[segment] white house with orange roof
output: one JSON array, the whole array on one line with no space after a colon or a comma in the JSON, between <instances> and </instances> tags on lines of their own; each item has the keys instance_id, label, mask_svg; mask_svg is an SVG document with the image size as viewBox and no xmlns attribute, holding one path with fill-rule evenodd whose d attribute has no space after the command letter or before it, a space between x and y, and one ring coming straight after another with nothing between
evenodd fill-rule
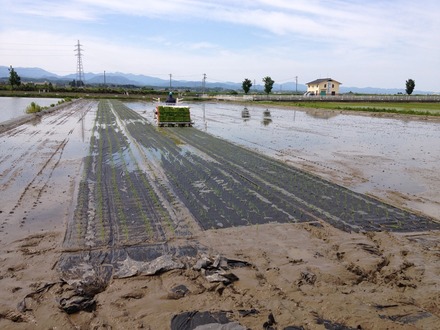
<instances>
[{"instance_id":1,"label":"white house with orange roof","mask_svg":"<svg viewBox=\"0 0 440 330\"><path fill-rule=\"evenodd\" d=\"M308 95L335 95L339 94L339 90L341 83L331 78L320 78L322 79L317 79L308 83L306 83L307 87L307 91Z\"/></svg>"}]
</instances>

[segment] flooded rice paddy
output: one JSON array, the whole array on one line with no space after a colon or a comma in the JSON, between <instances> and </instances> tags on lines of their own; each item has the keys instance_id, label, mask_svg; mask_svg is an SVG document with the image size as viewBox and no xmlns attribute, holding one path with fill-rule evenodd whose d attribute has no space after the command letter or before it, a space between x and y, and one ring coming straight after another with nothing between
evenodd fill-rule
<instances>
[{"instance_id":1,"label":"flooded rice paddy","mask_svg":"<svg viewBox=\"0 0 440 330\"><path fill-rule=\"evenodd\" d=\"M323 220L342 230L353 231L407 231L437 228L437 224L424 217L378 201L360 193L367 192L374 193L374 188L395 190L403 194L421 194L427 186L406 173L438 173L440 153L436 143L440 138L439 123L345 115L332 112L302 111L222 104L190 104L195 128L156 128L153 121L153 103L123 103L115 101L81 101L61 114L41 118L22 135L19 128L1 142L3 152L0 164L2 185L15 185L17 192L25 185L25 191L16 204L22 203L28 189L38 196L47 186L47 180L63 175L58 163L69 158L84 165L74 215L66 237L66 247L91 246L117 246L141 242L160 243L175 237L189 237L193 231L277 222L312 222ZM349 189L331 183L322 175L314 175L300 170L300 166L342 177L334 182L346 182ZM37 154L48 154L42 168L36 167L25 168L27 163L32 165ZM1 197L5 204L14 204L14 195ZM357 166L365 171L357 179L354 170ZM42 171L48 171L46 179L38 178Z\"/></svg>"},{"instance_id":2,"label":"flooded rice paddy","mask_svg":"<svg viewBox=\"0 0 440 330\"><path fill-rule=\"evenodd\" d=\"M206 131L212 134L263 152L272 156L280 156L293 162L316 162L325 168L326 164L342 162L348 158L355 161L363 168L368 168L368 175L375 183L369 181L355 186L356 191L363 192L367 191L379 183L389 189L403 190L409 193L419 193L424 189L410 177L401 178L401 167L411 167L423 170L436 170L440 155L439 145L440 137L440 125L436 123L338 114L333 112L268 109L257 107L248 107L249 117L243 117L241 122L236 120L237 114L242 115L243 107L222 107L218 108L214 105L205 105L205 111L193 107L193 113L199 118L205 114ZM385 164L375 161L377 159L386 160ZM381 163L380 168L375 163Z\"/></svg>"},{"instance_id":3,"label":"flooded rice paddy","mask_svg":"<svg viewBox=\"0 0 440 330\"><path fill-rule=\"evenodd\" d=\"M26 114L26 108L33 102L43 107L48 107L52 105L56 105L60 99L48 98L36 98L14 97L0 97L0 123L8 120L16 118L22 116Z\"/></svg>"},{"instance_id":4,"label":"flooded rice paddy","mask_svg":"<svg viewBox=\"0 0 440 330\"><path fill-rule=\"evenodd\" d=\"M424 212L436 218L440 218L440 206L436 191L431 190L440 170L440 123L421 119L417 120L403 117L390 118L345 114L333 111L307 110L298 110L224 104L206 103L208 104L190 104L195 127L202 131L284 161L292 165L312 172L322 177L339 183L359 193L368 193L384 199L398 199L398 203ZM152 105L130 102L129 106L138 111L149 120L153 120L150 114ZM423 205L414 202L415 196L422 197Z\"/></svg>"},{"instance_id":5,"label":"flooded rice paddy","mask_svg":"<svg viewBox=\"0 0 440 330\"><path fill-rule=\"evenodd\" d=\"M196 254L199 247L178 244L181 239L188 238L201 230L218 229L272 223L293 223L326 221L335 227L348 232L371 231L422 231L440 228L440 224L429 219L386 204L362 194L357 193L264 155L214 137L197 128L158 128L152 125L136 111L118 101L100 101L98 107L78 193L77 205L73 219L69 222L64 247L78 251L85 247L92 248L93 260L114 265L116 274L126 274L134 262L150 261L167 251L185 255L185 253ZM60 267L65 271L70 272L90 255L88 251L64 255ZM256 132L251 130L239 137L248 142ZM226 121L234 121L233 116L226 116ZM130 253L125 247L135 245ZM199 115L194 111L194 120ZM258 144L264 142L255 138Z\"/></svg>"},{"instance_id":6,"label":"flooded rice paddy","mask_svg":"<svg viewBox=\"0 0 440 330\"><path fill-rule=\"evenodd\" d=\"M262 311L260 316L240 320L258 329L273 310L281 324L313 324L316 310L325 310L325 316L334 321L344 320L354 327L366 318L381 325L370 328L385 328L398 315L412 315L408 323L437 324L438 234L440 223L429 217L428 198L432 192L431 204L438 206L438 151L422 139L436 139L438 123L342 115L331 112L312 112L218 104L192 104L194 128L158 128L151 124L154 105L150 103L124 103L117 101L78 100L0 134L0 227L3 303L12 295L29 304L26 313L42 312L39 320L49 320L46 304L53 304L53 315L59 315L60 292L74 303L97 298L99 309L93 316L114 324L140 324L139 318L159 329L171 320L178 310L235 310L247 307ZM230 255L253 266L225 274L239 282L226 287L208 283L193 268L199 255ZM420 185L402 184L394 191L406 195L405 203L388 198L383 201L359 192L364 189L371 194L388 189L381 186L392 183L385 174L376 175L373 165L390 174L388 167L395 162L403 182L410 177ZM48 281L48 272L60 271L63 281L49 283L56 286L44 298L32 299L33 289ZM168 290L183 282L191 292L180 300L166 294ZM373 306L390 301L396 309L378 312ZM177 270L152 278L124 279L136 275L154 275L173 269ZM405 133L413 134L415 142L408 138L401 146L397 138L405 138ZM416 199L420 208L409 209L409 202ZM391 321L383 320L388 311ZM308 274L314 279L305 284ZM406 151L414 152L405 158Z\"/></svg>"},{"instance_id":7,"label":"flooded rice paddy","mask_svg":"<svg viewBox=\"0 0 440 330\"><path fill-rule=\"evenodd\" d=\"M245 147L224 151L242 155L240 162L246 162L253 154L247 150L256 150L260 155L254 166L259 166L263 169L261 176L271 172L270 165L263 165L268 161L263 155L279 159L275 166L282 166L283 170L276 169L272 178L268 178L266 183L280 187L282 182L274 184L274 180L283 179L285 169L292 171L286 164L297 168L310 170L318 176L311 181L329 179L358 193L368 193L393 202L388 194L391 190L405 197L394 203L418 210L438 220L438 202L429 184L435 181L440 170L440 124L436 122L348 115L327 111L305 111L225 104L190 104L195 128L186 130L160 129L153 126L153 103L139 102L124 103L133 110L127 120L116 116L109 123L99 117L98 102L92 101L86 106L77 105L65 116L53 120L49 118L37 119L33 125L35 132L24 135L17 133L2 141L3 152L1 163L3 185L8 183L8 177L16 176L17 187L36 174L29 170L15 173L14 169L19 163L32 162L35 153L46 153L52 157L54 152L59 152L62 159L70 158L80 161L86 156L85 166L104 147L93 143L111 140L98 130L117 125L111 146L117 150L109 156L102 155L98 157L112 157L107 163L116 168L123 165L122 170L126 173L143 173L142 185L152 196L162 190L161 200L155 202L162 208L153 212L159 218L174 208L172 194L177 192L178 199L185 200L187 205L201 203L199 217L209 218L210 224L199 221L203 228L220 228L229 224L210 213L222 214L201 201L213 191L206 184L206 179L218 180L217 189L225 192L236 190L236 196L245 183L255 181L245 173L241 173L242 180L222 174L222 170L214 175L207 168L215 162L224 163L225 159L216 157L223 146L230 146L216 139L209 140L213 145L210 151L205 150L201 143L212 135ZM307 212L300 216L277 206L270 206L270 211L282 212L277 215L267 215L265 219L277 221L282 213L290 221L301 219ZM199 162L197 170L180 177L180 171L191 166L183 166L175 173L171 155L175 153L179 164ZM147 187L146 183L157 177L159 173L163 176L161 180L171 187ZM235 225L253 216L235 212ZM230 217L235 206L222 205L221 209L226 211L222 218ZM260 202L272 199L255 191L250 194ZM34 137L42 134L57 140L52 142L39 137L34 144ZM191 185L199 191L200 196L191 195L188 189ZM116 115L113 103L106 113ZM93 171L95 185L100 176ZM416 198L423 200L421 204L413 203ZM179 188L180 182L185 182L185 189ZM266 213L256 207L255 212L261 214ZM78 120L74 127L69 123L73 120ZM248 171L245 165L241 165L244 171ZM183 232L187 232L187 228L180 228ZM379 229L372 225L371 230ZM135 125L136 131L130 132ZM150 139L144 134L151 134ZM324 200L333 198L329 195Z\"/></svg>"}]
</instances>

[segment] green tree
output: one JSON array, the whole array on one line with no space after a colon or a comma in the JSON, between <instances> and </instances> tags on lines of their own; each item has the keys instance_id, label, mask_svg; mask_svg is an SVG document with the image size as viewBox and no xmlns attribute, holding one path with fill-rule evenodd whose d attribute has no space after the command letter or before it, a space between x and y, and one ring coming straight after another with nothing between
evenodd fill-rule
<instances>
[{"instance_id":1,"label":"green tree","mask_svg":"<svg viewBox=\"0 0 440 330\"><path fill-rule=\"evenodd\" d=\"M251 80L246 78L243 82L242 85L242 89L244 90L245 94L247 94L252 86L253 85L251 81Z\"/></svg>"},{"instance_id":2,"label":"green tree","mask_svg":"<svg viewBox=\"0 0 440 330\"><path fill-rule=\"evenodd\" d=\"M85 86L83 81L81 80L78 81L74 79L73 81L68 84L72 87L83 87Z\"/></svg>"},{"instance_id":3,"label":"green tree","mask_svg":"<svg viewBox=\"0 0 440 330\"><path fill-rule=\"evenodd\" d=\"M413 93L415 86L415 81L412 79L408 79L406 82L406 92L409 96L410 95Z\"/></svg>"},{"instance_id":4,"label":"green tree","mask_svg":"<svg viewBox=\"0 0 440 330\"><path fill-rule=\"evenodd\" d=\"M12 66L10 66L9 71L10 74L9 79L9 83L11 86L12 91L14 89L14 85L19 86L21 85L21 79L19 75L17 73Z\"/></svg>"},{"instance_id":5,"label":"green tree","mask_svg":"<svg viewBox=\"0 0 440 330\"><path fill-rule=\"evenodd\" d=\"M267 77L263 78L263 81L265 85L264 88L266 94L269 94L271 91L273 87L273 85L275 81L270 78L272 77L266 76Z\"/></svg>"}]
</instances>

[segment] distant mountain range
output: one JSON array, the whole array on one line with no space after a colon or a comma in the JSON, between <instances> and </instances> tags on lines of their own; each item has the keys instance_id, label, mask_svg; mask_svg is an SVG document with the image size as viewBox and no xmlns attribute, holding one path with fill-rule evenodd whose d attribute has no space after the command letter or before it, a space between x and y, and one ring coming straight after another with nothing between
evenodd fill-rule
<instances>
[{"instance_id":1,"label":"distant mountain range","mask_svg":"<svg viewBox=\"0 0 440 330\"><path fill-rule=\"evenodd\" d=\"M139 75L116 72L114 73L105 73L105 83L112 85L127 85L164 88L170 87L170 80L143 75ZM76 79L76 74L62 76L52 73L40 68L34 68L14 67L14 69L21 78L23 82L30 81L45 81L55 83L67 83ZM405 93L405 89L389 89L369 87L363 88L341 86L340 91L342 93L379 94L390 94ZM293 82L288 82L281 84L274 83L273 92L281 92L294 91L305 92L307 89L306 85ZM205 85L207 89L242 90L242 82L237 83L233 82L209 82L207 81ZM172 80L172 88L181 88L202 89L202 81ZM104 74L84 73L84 79L86 84L104 84ZM8 79L9 75L8 66L0 66L0 80ZM263 84L251 87L254 90L262 91L264 88ZM431 94L432 92L414 90L414 94Z\"/></svg>"}]
</instances>

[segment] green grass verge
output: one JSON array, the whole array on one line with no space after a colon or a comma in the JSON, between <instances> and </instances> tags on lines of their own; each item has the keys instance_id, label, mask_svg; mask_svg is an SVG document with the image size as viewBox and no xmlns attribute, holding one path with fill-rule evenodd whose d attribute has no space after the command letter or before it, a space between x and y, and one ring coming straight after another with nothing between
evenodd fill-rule
<instances>
[{"instance_id":1,"label":"green grass verge","mask_svg":"<svg viewBox=\"0 0 440 330\"><path fill-rule=\"evenodd\" d=\"M440 116L440 103L394 102L303 102L305 103L297 102L258 102L261 103L275 105L289 106L309 108L337 110L358 111L381 113L391 113L412 115L433 116Z\"/></svg>"}]
</instances>

